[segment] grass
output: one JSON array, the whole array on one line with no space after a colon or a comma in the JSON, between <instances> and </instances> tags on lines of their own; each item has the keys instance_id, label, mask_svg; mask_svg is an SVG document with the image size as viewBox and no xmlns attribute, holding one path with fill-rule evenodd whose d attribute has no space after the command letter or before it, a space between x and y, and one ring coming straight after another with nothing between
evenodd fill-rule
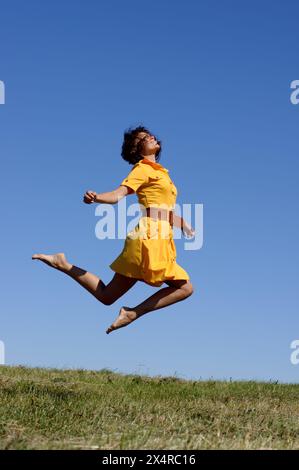
<instances>
[{"instance_id":1,"label":"grass","mask_svg":"<svg viewBox=\"0 0 299 470\"><path fill-rule=\"evenodd\" d=\"M111 371L65 370L0 366L0 449L185 449L299 449L299 385L255 382L193 381L170 377L153 377L117 374Z\"/></svg>"}]
</instances>

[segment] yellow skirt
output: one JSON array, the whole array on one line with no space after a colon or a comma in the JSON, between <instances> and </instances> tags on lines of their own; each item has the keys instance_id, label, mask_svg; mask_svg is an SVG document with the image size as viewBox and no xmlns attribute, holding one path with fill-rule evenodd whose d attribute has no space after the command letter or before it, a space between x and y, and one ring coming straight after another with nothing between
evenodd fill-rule
<instances>
[{"instance_id":1,"label":"yellow skirt","mask_svg":"<svg viewBox=\"0 0 299 470\"><path fill-rule=\"evenodd\" d=\"M167 220L156 220L144 215L139 221L132 231L128 233L121 253L109 266L113 271L129 277L135 278L152 286L158 287L168 280L190 280L189 275L181 266L176 263L176 249L173 237L173 229Z\"/></svg>"}]
</instances>

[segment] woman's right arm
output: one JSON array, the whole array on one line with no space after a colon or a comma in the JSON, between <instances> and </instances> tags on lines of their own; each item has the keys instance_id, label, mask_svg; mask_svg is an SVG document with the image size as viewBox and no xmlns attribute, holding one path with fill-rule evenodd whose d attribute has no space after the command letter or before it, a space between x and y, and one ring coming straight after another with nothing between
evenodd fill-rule
<instances>
[{"instance_id":1,"label":"woman's right arm","mask_svg":"<svg viewBox=\"0 0 299 470\"><path fill-rule=\"evenodd\" d=\"M113 204L117 203L117 202L128 194L130 194L130 190L131 189L126 186L121 185L116 189L112 191L103 193L97 193L93 191L86 191L86 192L84 196L83 201L88 204L95 203L104 203Z\"/></svg>"}]
</instances>

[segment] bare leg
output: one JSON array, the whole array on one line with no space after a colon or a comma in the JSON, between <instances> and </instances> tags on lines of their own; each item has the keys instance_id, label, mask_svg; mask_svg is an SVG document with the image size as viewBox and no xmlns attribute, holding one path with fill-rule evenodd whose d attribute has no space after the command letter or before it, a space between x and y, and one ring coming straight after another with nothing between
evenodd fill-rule
<instances>
[{"instance_id":1,"label":"bare leg","mask_svg":"<svg viewBox=\"0 0 299 470\"><path fill-rule=\"evenodd\" d=\"M180 280L176 281L166 282L170 287L160 289L160 290L135 307L131 308L123 306L120 310L118 318L115 321L106 331L107 334L117 329L125 326L149 312L160 309L172 304L183 300L193 293L193 288L190 281Z\"/></svg>"},{"instance_id":2,"label":"bare leg","mask_svg":"<svg viewBox=\"0 0 299 470\"><path fill-rule=\"evenodd\" d=\"M94 274L75 266L68 262L63 253L58 253L53 255L39 254L32 255L32 259L37 259L42 261L48 265L70 276L89 292L98 300L106 305L110 305L113 303L133 286L137 281L137 279L132 278L116 273L110 283L106 285L104 283L99 277Z\"/></svg>"}]
</instances>

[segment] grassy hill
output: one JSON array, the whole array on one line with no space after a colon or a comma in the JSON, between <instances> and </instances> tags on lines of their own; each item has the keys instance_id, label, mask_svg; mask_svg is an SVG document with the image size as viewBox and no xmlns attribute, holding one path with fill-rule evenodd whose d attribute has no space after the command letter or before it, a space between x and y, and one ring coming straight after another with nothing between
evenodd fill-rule
<instances>
[{"instance_id":1,"label":"grassy hill","mask_svg":"<svg viewBox=\"0 0 299 470\"><path fill-rule=\"evenodd\" d=\"M194 381L183 380L173 377L153 377L117 374L107 370L95 371L77 370L35 369L1 366L0 371L0 449L7 449L212 449L257 449L299 448L299 385L271 383L243 382Z\"/></svg>"}]
</instances>

